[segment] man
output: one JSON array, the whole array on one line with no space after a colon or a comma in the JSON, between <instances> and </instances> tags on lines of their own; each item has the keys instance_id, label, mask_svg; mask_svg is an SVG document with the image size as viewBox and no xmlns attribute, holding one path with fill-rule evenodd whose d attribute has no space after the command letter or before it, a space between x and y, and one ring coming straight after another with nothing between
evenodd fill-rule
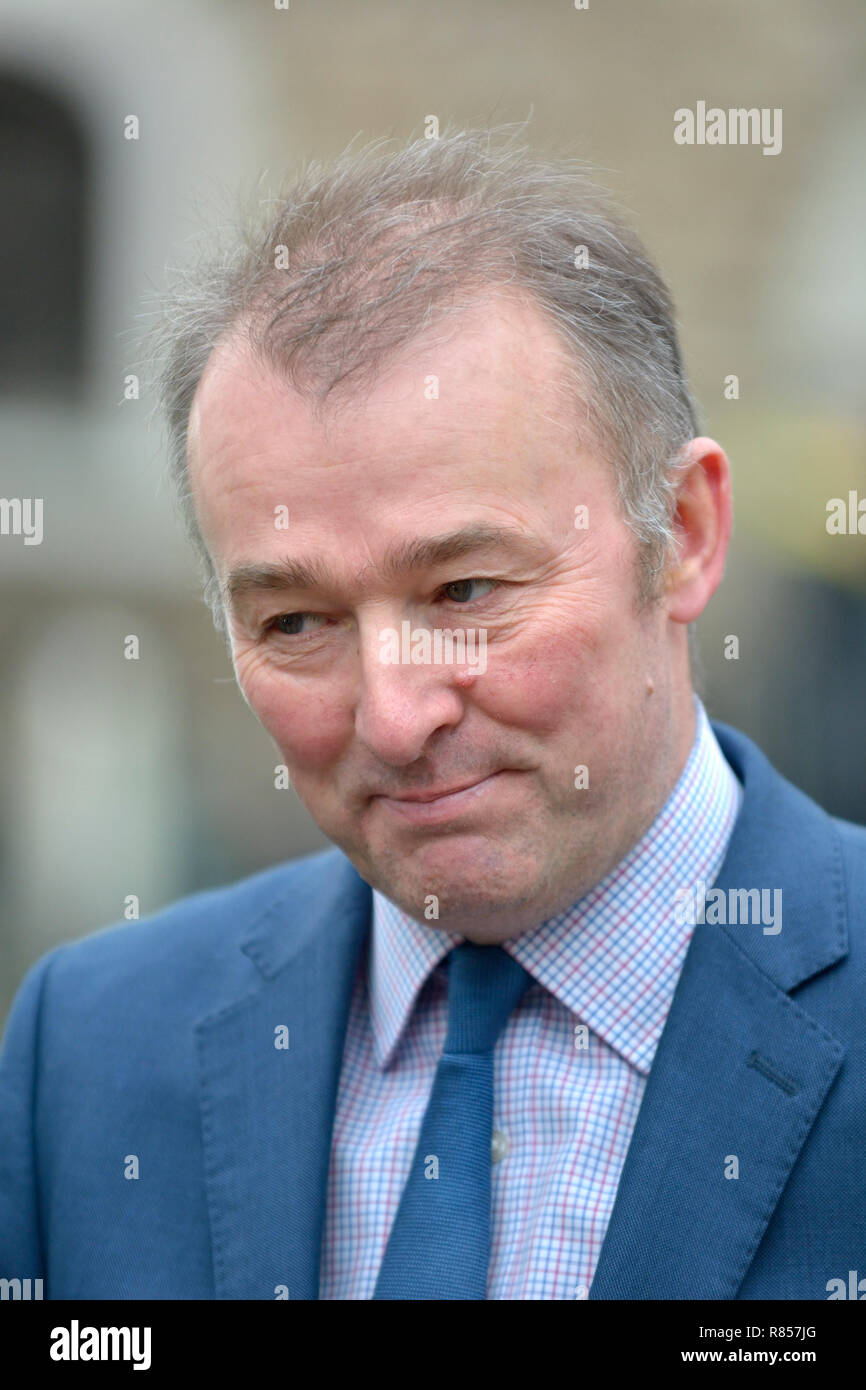
<instances>
[{"instance_id":1,"label":"man","mask_svg":"<svg viewBox=\"0 0 866 1390\"><path fill-rule=\"evenodd\" d=\"M535 1299L822 1298L864 1258L863 919L866 831L830 818L780 777L744 735L710 724L691 683L688 632L721 580L731 522L729 467L721 447L698 431L664 285L633 235L616 222L582 172L478 133L452 133L387 156L374 149L307 172L259 235L177 297L163 387L180 493L243 696L272 737L299 796L337 848L58 948L35 965L19 991L5 1043L0 1094L0 1273L45 1280L49 1298Z\"/></svg>"}]
</instances>

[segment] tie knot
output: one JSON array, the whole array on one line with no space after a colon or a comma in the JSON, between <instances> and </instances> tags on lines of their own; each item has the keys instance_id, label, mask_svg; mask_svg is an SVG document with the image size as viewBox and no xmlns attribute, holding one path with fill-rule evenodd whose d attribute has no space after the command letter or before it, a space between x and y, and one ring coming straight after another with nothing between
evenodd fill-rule
<instances>
[{"instance_id":1,"label":"tie knot","mask_svg":"<svg viewBox=\"0 0 866 1390\"><path fill-rule=\"evenodd\" d=\"M448 1024L444 1051L451 1054L488 1052L492 1050L507 1020L531 982L531 977L519 963L499 946L482 946L466 941L452 950L449 959L448 984Z\"/></svg>"}]
</instances>

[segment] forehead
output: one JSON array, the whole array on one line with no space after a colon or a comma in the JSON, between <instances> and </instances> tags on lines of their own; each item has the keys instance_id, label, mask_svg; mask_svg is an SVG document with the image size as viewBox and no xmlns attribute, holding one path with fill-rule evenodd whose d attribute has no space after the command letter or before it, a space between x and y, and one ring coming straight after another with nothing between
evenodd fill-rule
<instances>
[{"instance_id":1,"label":"forehead","mask_svg":"<svg viewBox=\"0 0 866 1390\"><path fill-rule=\"evenodd\" d=\"M373 381L339 383L320 406L310 393L301 394L276 370L256 357L239 333L224 339L211 354L194 397L187 431L190 475L219 466L219 460L238 447L251 456L274 427L292 429L294 462L300 463L311 441L334 443L339 436L341 452L349 442L345 437L382 428L392 435L402 427L414 437L448 436L458 430L468 435L538 433L541 422L560 439L573 432L580 413L580 377L575 359L538 306L516 291L497 289L475 297L466 307L450 314L385 359Z\"/></svg>"},{"instance_id":2,"label":"forehead","mask_svg":"<svg viewBox=\"0 0 866 1390\"><path fill-rule=\"evenodd\" d=\"M339 392L317 408L273 369L258 361L242 339L227 340L214 351L196 395L189 428L190 487L199 527L220 582L240 570L292 561L314 566L324 557L347 575L384 574L394 546L407 537L425 541L477 527L508 527L567 546L574 541L574 504L592 499L605 511L612 508L611 473L584 420L583 400L564 342L536 307L513 295L493 296L445 319L392 357L367 385ZM286 520L281 530L274 526L278 513Z\"/></svg>"}]
</instances>

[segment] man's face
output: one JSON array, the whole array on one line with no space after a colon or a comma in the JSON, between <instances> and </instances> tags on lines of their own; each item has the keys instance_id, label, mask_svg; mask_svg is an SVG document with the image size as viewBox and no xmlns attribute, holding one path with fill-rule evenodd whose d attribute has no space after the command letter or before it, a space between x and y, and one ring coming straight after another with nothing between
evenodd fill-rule
<instances>
[{"instance_id":1,"label":"man's face","mask_svg":"<svg viewBox=\"0 0 866 1390\"><path fill-rule=\"evenodd\" d=\"M558 389L563 358L558 339L536 309L512 296L492 295L454 321L433 345L416 342L364 393L316 416L291 388L231 342L216 350L199 386L190 421L190 471L199 522L220 580L235 590L226 615L236 673L244 697L276 742L301 800L327 836L342 848L364 878L416 918L483 942L504 940L566 908L610 870L651 822L692 739L682 725L681 650L663 603L642 611L637 602L636 545L618 510L613 472L592 447L581 447ZM384 662L383 631L399 633L459 628L484 633L486 665ZM276 577L286 560L310 572ZM424 916L431 894L438 898L439 919Z\"/></svg>"}]
</instances>

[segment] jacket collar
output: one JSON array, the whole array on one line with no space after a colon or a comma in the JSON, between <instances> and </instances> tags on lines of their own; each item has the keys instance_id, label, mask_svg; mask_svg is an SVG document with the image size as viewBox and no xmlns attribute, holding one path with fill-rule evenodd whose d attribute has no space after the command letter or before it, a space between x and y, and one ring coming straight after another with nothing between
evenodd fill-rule
<instances>
[{"instance_id":1,"label":"jacket collar","mask_svg":"<svg viewBox=\"0 0 866 1390\"><path fill-rule=\"evenodd\" d=\"M712 725L724 754L745 787L744 800L716 886L724 890L737 887L781 890L782 928L775 936L753 926L729 925L724 928L753 964L787 993L845 955L849 946L841 845L833 821L818 805L781 776L755 744L743 734L723 724Z\"/></svg>"}]
</instances>

